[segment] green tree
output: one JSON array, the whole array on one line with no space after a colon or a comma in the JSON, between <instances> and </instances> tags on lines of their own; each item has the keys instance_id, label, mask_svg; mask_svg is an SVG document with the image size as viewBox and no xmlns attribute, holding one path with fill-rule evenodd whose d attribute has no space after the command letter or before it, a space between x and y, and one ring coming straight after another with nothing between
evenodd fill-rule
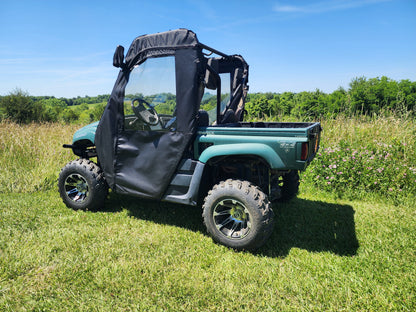
<instances>
[{"instance_id":1,"label":"green tree","mask_svg":"<svg viewBox=\"0 0 416 312\"><path fill-rule=\"evenodd\" d=\"M352 113L357 113L368 114L379 113L383 110L393 111L397 111L397 109L403 110L402 106L405 105L404 100L405 97L400 92L399 84L395 81L383 75L381 78L377 77L368 79L364 77L354 78L350 84L350 88L348 92L350 99L350 108Z\"/></svg>"},{"instance_id":2,"label":"green tree","mask_svg":"<svg viewBox=\"0 0 416 312\"><path fill-rule=\"evenodd\" d=\"M67 107L67 105L65 101L58 99L54 98L51 98L47 99L43 99L39 101L42 105L44 109L42 117L43 122L44 121L55 122L60 120L61 118L62 113Z\"/></svg>"},{"instance_id":3,"label":"green tree","mask_svg":"<svg viewBox=\"0 0 416 312\"><path fill-rule=\"evenodd\" d=\"M103 113L105 109L106 105L106 103L102 103L104 104L97 104L92 110L93 119L96 120L100 120Z\"/></svg>"},{"instance_id":4,"label":"green tree","mask_svg":"<svg viewBox=\"0 0 416 312\"><path fill-rule=\"evenodd\" d=\"M401 80L398 84L397 106L400 107L405 107L406 111L410 111L411 112L416 113L416 82L412 82L409 80Z\"/></svg>"},{"instance_id":5,"label":"green tree","mask_svg":"<svg viewBox=\"0 0 416 312\"><path fill-rule=\"evenodd\" d=\"M340 113L347 113L348 109L347 92L344 88L340 87L340 88L328 95L328 100L327 115L334 116Z\"/></svg>"},{"instance_id":6,"label":"green tree","mask_svg":"<svg viewBox=\"0 0 416 312\"><path fill-rule=\"evenodd\" d=\"M295 93L289 92L284 92L279 96L278 107L279 113L280 111L282 115L290 115L292 110L295 107L293 98L294 100Z\"/></svg>"},{"instance_id":7,"label":"green tree","mask_svg":"<svg viewBox=\"0 0 416 312\"><path fill-rule=\"evenodd\" d=\"M363 77L357 77L352 80L350 84L350 88L348 93L350 97L350 112L353 113L359 112L363 114L369 112L370 108L370 102L368 96L368 89L367 78Z\"/></svg>"},{"instance_id":8,"label":"green tree","mask_svg":"<svg viewBox=\"0 0 416 312\"><path fill-rule=\"evenodd\" d=\"M294 108L292 110L292 114L298 117L305 117L307 116L316 118L321 116L326 115L327 111L328 103L328 96L324 93L318 89L314 92L308 92L304 91L299 93L294 96L295 104Z\"/></svg>"},{"instance_id":9,"label":"green tree","mask_svg":"<svg viewBox=\"0 0 416 312\"><path fill-rule=\"evenodd\" d=\"M65 122L70 123L75 121L78 120L80 114L74 110L70 108L66 108L62 113L62 118Z\"/></svg>"},{"instance_id":10,"label":"green tree","mask_svg":"<svg viewBox=\"0 0 416 312\"><path fill-rule=\"evenodd\" d=\"M256 97L252 102L247 102L246 104L246 108L249 113L250 114L255 117L259 118L263 118L271 115L271 109L268 102L266 95L262 94L260 97Z\"/></svg>"},{"instance_id":11,"label":"green tree","mask_svg":"<svg viewBox=\"0 0 416 312\"><path fill-rule=\"evenodd\" d=\"M16 89L7 96L2 97L0 101L0 115L2 119L8 119L18 123L29 123L33 121L42 121L42 117L44 114L44 108L42 104L36 101L33 101L29 95L25 92L20 89Z\"/></svg>"}]
</instances>

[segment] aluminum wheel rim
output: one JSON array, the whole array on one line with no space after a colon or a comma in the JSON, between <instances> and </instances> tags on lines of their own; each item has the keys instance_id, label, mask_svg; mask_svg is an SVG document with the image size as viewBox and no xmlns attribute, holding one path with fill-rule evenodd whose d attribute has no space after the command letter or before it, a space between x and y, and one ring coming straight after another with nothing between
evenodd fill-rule
<instances>
[{"instance_id":1,"label":"aluminum wheel rim","mask_svg":"<svg viewBox=\"0 0 416 312\"><path fill-rule=\"evenodd\" d=\"M233 199L223 199L217 203L213 211L213 218L215 226L219 232L220 232L228 238L233 239L241 239L247 236L251 229L251 224L250 215L248 210L240 201Z\"/></svg>"},{"instance_id":2,"label":"aluminum wheel rim","mask_svg":"<svg viewBox=\"0 0 416 312\"><path fill-rule=\"evenodd\" d=\"M80 203L84 202L87 198L89 194L89 189L88 184L86 180L82 175L75 173L70 175L65 179L64 186L66 194L70 200L74 201L75 202Z\"/></svg>"}]
</instances>

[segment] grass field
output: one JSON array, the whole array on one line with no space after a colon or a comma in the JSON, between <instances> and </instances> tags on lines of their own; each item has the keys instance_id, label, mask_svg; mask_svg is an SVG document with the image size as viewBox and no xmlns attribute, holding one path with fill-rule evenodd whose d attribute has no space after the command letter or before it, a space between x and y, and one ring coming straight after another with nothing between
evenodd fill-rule
<instances>
[{"instance_id":1,"label":"grass field","mask_svg":"<svg viewBox=\"0 0 416 312\"><path fill-rule=\"evenodd\" d=\"M99 212L85 212L69 210L61 201L56 188L56 179L60 168L74 156L60 147L64 143L69 143L76 126L52 124L21 126L3 122L0 126L0 161L2 165L0 173L0 311L132 311L395 311L414 311L416 307L416 267L414 263L416 254L416 214L413 202L400 197L394 204L376 192L360 200L346 199L326 191L303 185L299 197L293 201L273 207L276 215L275 229L268 243L256 252L237 252L216 244L206 235L199 208L146 201L111 194L104 210ZM326 135L349 135L346 130L331 130L339 124L330 120L324 126ZM390 137L406 137L409 144L413 142L407 131L415 124L407 124L402 131L398 125ZM371 132L378 123L356 121L356 126ZM381 131L378 137L365 135L360 139L362 143L383 137ZM333 138L322 138L325 146L335 146Z\"/></svg>"}]
</instances>

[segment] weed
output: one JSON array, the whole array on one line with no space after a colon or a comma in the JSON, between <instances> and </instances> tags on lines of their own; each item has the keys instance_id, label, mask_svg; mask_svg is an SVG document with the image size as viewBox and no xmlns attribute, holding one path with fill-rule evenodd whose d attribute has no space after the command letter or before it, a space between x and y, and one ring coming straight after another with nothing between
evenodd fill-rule
<instances>
[{"instance_id":1,"label":"weed","mask_svg":"<svg viewBox=\"0 0 416 312\"><path fill-rule=\"evenodd\" d=\"M66 125L55 123L21 125L5 121L0 121L0 161L1 165L0 174L0 193L11 192L32 192L42 190L47 190L55 187L57 178L61 167L74 158L72 151L61 147L65 143L71 143L73 134L79 126L73 125Z\"/></svg>"},{"instance_id":2,"label":"weed","mask_svg":"<svg viewBox=\"0 0 416 312\"><path fill-rule=\"evenodd\" d=\"M351 119L340 118L323 122L325 130L321 147L316 158L302 176L303 183L314 186L327 191L336 193L340 196L347 195L351 197L366 198L369 192L375 193L384 198L397 199L402 199L409 196L416 197L416 154L415 121L392 118L378 118L367 120L361 118Z\"/></svg>"}]
</instances>

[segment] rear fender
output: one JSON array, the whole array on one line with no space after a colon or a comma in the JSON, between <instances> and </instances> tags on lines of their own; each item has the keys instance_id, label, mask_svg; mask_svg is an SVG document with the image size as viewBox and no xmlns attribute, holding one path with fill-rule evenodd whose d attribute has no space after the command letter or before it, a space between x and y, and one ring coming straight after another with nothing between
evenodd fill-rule
<instances>
[{"instance_id":1,"label":"rear fender","mask_svg":"<svg viewBox=\"0 0 416 312\"><path fill-rule=\"evenodd\" d=\"M275 169L284 168L285 166L283 162L277 153L269 146L264 144L256 143L243 143L239 144L234 144L214 145L207 148L203 151L198 160L203 163L207 163L211 159L215 157L221 156L240 155L254 155L262 158L269 164L270 168Z\"/></svg>"}]
</instances>

